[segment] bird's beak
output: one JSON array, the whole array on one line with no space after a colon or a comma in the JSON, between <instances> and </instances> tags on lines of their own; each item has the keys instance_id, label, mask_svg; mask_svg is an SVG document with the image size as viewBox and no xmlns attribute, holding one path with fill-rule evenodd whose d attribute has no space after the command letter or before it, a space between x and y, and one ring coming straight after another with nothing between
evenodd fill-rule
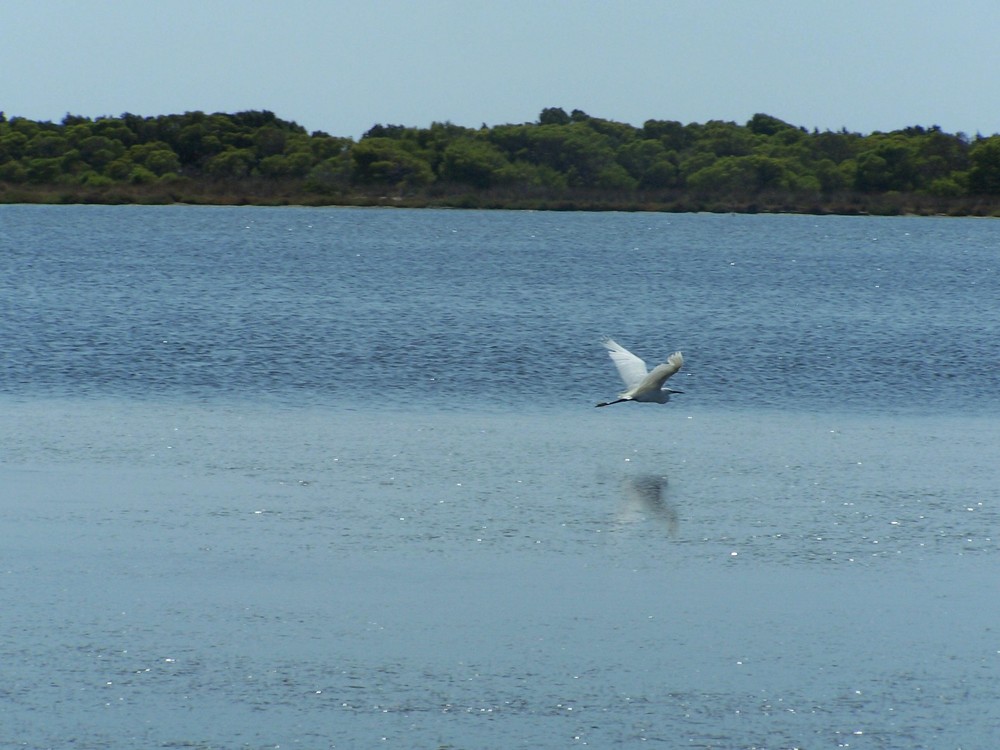
<instances>
[{"instance_id":1,"label":"bird's beak","mask_svg":"<svg viewBox=\"0 0 1000 750\"><path fill-rule=\"evenodd\" d=\"M685 393L684 392L680 390L670 389L670 393L681 394Z\"/></svg>"}]
</instances>

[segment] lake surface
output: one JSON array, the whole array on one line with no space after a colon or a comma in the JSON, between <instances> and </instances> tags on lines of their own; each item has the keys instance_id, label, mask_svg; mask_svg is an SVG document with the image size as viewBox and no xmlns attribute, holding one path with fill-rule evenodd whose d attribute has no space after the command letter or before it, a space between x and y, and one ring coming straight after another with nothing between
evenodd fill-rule
<instances>
[{"instance_id":1,"label":"lake surface","mask_svg":"<svg viewBox=\"0 0 1000 750\"><path fill-rule=\"evenodd\" d=\"M268 208L0 206L0 557L4 634L0 642L0 748L499 748L978 748L993 747L1000 718L1000 224L967 219L550 213ZM670 383L685 392L668 403L592 408L621 390L617 375L599 342L606 333L652 363L681 348L686 364Z\"/></svg>"}]
</instances>

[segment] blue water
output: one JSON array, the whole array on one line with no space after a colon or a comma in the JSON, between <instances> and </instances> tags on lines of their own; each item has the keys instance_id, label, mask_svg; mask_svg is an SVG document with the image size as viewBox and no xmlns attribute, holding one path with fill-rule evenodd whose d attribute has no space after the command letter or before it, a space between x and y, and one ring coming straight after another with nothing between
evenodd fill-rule
<instances>
[{"instance_id":1,"label":"blue water","mask_svg":"<svg viewBox=\"0 0 1000 750\"><path fill-rule=\"evenodd\" d=\"M508 406L524 399L576 406L611 395L598 341L606 333L651 359L684 349L687 363L678 381L704 406L913 411L996 410L1000 396L1000 239L995 222L963 219L408 211L354 209L3 206L3 250L0 254L0 389L12 395L29 394L273 399L296 404L362 402Z\"/></svg>"},{"instance_id":2,"label":"blue water","mask_svg":"<svg viewBox=\"0 0 1000 750\"><path fill-rule=\"evenodd\" d=\"M1000 231L993 221L963 219L552 213L263 208L1 206L0 216L0 564L4 633L0 646L0 748L692 747L697 748L991 748L1000 722L999 375ZM652 362L680 348L686 364L670 383L686 392L669 403L592 408L621 387L599 340L606 333Z\"/></svg>"}]
</instances>

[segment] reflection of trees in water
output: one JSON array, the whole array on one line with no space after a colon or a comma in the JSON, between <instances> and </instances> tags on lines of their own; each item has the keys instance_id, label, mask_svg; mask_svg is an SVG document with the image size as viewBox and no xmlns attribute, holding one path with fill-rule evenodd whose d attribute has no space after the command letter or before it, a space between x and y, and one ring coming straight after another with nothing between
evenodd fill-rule
<instances>
[{"instance_id":1,"label":"reflection of trees in water","mask_svg":"<svg viewBox=\"0 0 1000 750\"><path fill-rule=\"evenodd\" d=\"M666 476L648 474L626 477L623 484L623 500L618 516L618 521L622 523L633 523L649 518L664 525L671 536L677 535L679 520L675 507L666 499L668 481Z\"/></svg>"}]
</instances>

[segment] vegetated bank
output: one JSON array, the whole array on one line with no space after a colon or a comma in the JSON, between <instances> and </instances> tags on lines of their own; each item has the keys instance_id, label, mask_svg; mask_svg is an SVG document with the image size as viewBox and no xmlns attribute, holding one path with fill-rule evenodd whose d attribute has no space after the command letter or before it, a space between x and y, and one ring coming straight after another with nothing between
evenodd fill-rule
<instances>
[{"instance_id":1,"label":"vegetated bank","mask_svg":"<svg viewBox=\"0 0 1000 750\"><path fill-rule=\"evenodd\" d=\"M69 114L58 124L0 115L0 203L160 203L289 205L377 205L507 209L780 212L854 214L931 214L1000 216L1000 137L944 133L939 127L916 126L890 132L809 131L765 114L756 114L745 124L717 121L684 124L668 120L647 120L641 127L548 107L535 122L466 128L445 122L423 128L377 124L358 140L306 130L267 111L207 114L202 112L147 117L131 114L93 119Z\"/></svg>"}]
</instances>

